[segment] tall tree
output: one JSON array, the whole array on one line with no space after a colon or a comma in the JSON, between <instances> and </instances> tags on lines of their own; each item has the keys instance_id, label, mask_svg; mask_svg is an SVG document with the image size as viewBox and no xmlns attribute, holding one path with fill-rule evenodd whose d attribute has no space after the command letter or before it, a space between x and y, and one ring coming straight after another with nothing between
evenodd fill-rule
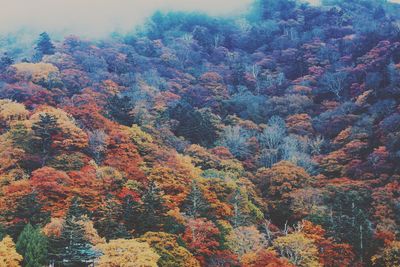
<instances>
[{"instance_id":1,"label":"tall tree","mask_svg":"<svg viewBox=\"0 0 400 267\"><path fill-rule=\"evenodd\" d=\"M18 254L15 248L15 244L11 238L11 237L7 236L3 238L3 239L0 243L0 266L15 267L19 267L21 266L20 262L22 261L22 255Z\"/></svg>"},{"instance_id":2,"label":"tall tree","mask_svg":"<svg viewBox=\"0 0 400 267\"><path fill-rule=\"evenodd\" d=\"M55 48L49 36L46 32L44 32L40 34L38 39L37 42L35 49L37 52L38 53L43 56L44 55L50 55L54 54L54 50Z\"/></svg>"},{"instance_id":3,"label":"tall tree","mask_svg":"<svg viewBox=\"0 0 400 267\"><path fill-rule=\"evenodd\" d=\"M32 126L33 134L33 140L36 147L42 158L42 166L45 165L50 155L52 150L53 138L56 133L60 130L55 116L46 113L44 114L40 114L39 121L35 122Z\"/></svg>"},{"instance_id":4,"label":"tall tree","mask_svg":"<svg viewBox=\"0 0 400 267\"><path fill-rule=\"evenodd\" d=\"M156 231L160 230L165 222L166 216L166 209L160 190L154 181L150 181L148 186L141 199L141 204L131 199L126 199L124 210L125 210L125 219L128 225L128 229L134 228L135 233L142 234L148 231Z\"/></svg>"},{"instance_id":5,"label":"tall tree","mask_svg":"<svg viewBox=\"0 0 400 267\"><path fill-rule=\"evenodd\" d=\"M40 229L34 228L31 224L27 224L24 229L20 235L16 244L16 248L17 252L23 256L23 265L26 267L38 267L43 266L47 263L48 257L47 259L48 251L48 245L47 238L41 234Z\"/></svg>"},{"instance_id":6,"label":"tall tree","mask_svg":"<svg viewBox=\"0 0 400 267\"><path fill-rule=\"evenodd\" d=\"M67 266L88 266L99 254L94 250L92 245L86 236L84 227L80 222L85 211L81 206L78 200L74 198L68 212L62 227L62 231L60 237L54 236L50 239L50 249L49 253L50 257L54 263L62 263Z\"/></svg>"},{"instance_id":7,"label":"tall tree","mask_svg":"<svg viewBox=\"0 0 400 267\"><path fill-rule=\"evenodd\" d=\"M205 198L199 186L198 182L194 181L193 181L191 186L191 190L187 197L186 198L183 204L183 211L188 215L193 218L204 217L207 215L209 215L208 212L210 208L209 204Z\"/></svg>"},{"instance_id":8,"label":"tall tree","mask_svg":"<svg viewBox=\"0 0 400 267\"><path fill-rule=\"evenodd\" d=\"M107 241L113 239L122 238L126 238L130 236L124 224L121 223L123 215L123 211L121 205L111 196L107 196L105 204L100 206L95 215L99 218L95 224L96 228L101 236L105 237Z\"/></svg>"}]
</instances>

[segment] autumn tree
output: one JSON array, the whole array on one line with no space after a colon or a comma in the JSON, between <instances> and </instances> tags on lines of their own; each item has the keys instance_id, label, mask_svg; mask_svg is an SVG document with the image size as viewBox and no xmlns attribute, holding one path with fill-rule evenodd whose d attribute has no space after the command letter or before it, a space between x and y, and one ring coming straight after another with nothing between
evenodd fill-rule
<instances>
[{"instance_id":1,"label":"autumn tree","mask_svg":"<svg viewBox=\"0 0 400 267\"><path fill-rule=\"evenodd\" d=\"M59 171L49 167L43 167L32 172L31 178L30 182L32 187L36 190L38 199L43 205L43 210L49 212L53 215L59 216L65 214L65 207L68 207L72 196L73 180L65 172Z\"/></svg>"},{"instance_id":2,"label":"autumn tree","mask_svg":"<svg viewBox=\"0 0 400 267\"><path fill-rule=\"evenodd\" d=\"M327 237L326 231L319 225L315 225L308 221L302 221L299 225L300 230L306 237L314 240L314 242L318 249L320 262L323 266L329 266L336 267L339 261L342 266L351 266L354 261L355 256L350 245L343 243L336 243L334 239L330 237Z\"/></svg>"},{"instance_id":3,"label":"autumn tree","mask_svg":"<svg viewBox=\"0 0 400 267\"><path fill-rule=\"evenodd\" d=\"M379 254L373 256L372 259L372 266L381 266L385 267L400 266L400 242L398 241L394 241L387 244L386 244L382 251L381 250Z\"/></svg>"},{"instance_id":4,"label":"autumn tree","mask_svg":"<svg viewBox=\"0 0 400 267\"><path fill-rule=\"evenodd\" d=\"M254 252L250 252L246 254L241 258L241 262L243 265L243 267L293 267L295 266L291 263L285 258L281 258L276 252L276 251L268 249L262 249Z\"/></svg>"},{"instance_id":5,"label":"autumn tree","mask_svg":"<svg viewBox=\"0 0 400 267\"><path fill-rule=\"evenodd\" d=\"M2 266L13 267L17 267L21 266L22 259L23 259L21 255L17 253L15 246L15 244L11 238L11 237L7 236L6 235L0 243L0 265Z\"/></svg>"},{"instance_id":6,"label":"autumn tree","mask_svg":"<svg viewBox=\"0 0 400 267\"><path fill-rule=\"evenodd\" d=\"M158 267L157 263L160 257L159 255L155 253L153 249L151 249L148 243L144 242L140 242L134 239L115 239L105 244L101 244L96 247L101 251L103 255L99 259L98 266L103 267L135 266L152 267Z\"/></svg>"},{"instance_id":7,"label":"autumn tree","mask_svg":"<svg viewBox=\"0 0 400 267\"><path fill-rule=\"evenodd\" d=\"M219 229L215 225L214 223L203 218L199 218L197 219L189 219L187 223L185 232L182 238L185 243L186 243L188 248L195 256L199 260L201 264L205 264L207 260L207 257L215 253L219 245L218 239L217 238L220 233Z\"/></svg>"},{"instance_id":8,"label":"autumn tree","mask_svg":"<svg viewBox=\"0 0 400 267\"><path fill-rule=\"evenodd\" d=\"M161 232L147 232L138 240L147 242L155 251L161 257L158 261L158 266L172 267L176 266L189 267L199 267L200 265L196 258L185 248L179 245L178 241L176 236L167 233Z\"/></svg>"},{"instance_id":9,"label":"autumn tree","mask_svg":"<svg viewBox=\"0 0 400 267\"><path fill-rule=\"evenodd\" d=\"M318 251L312 239L307 238L304 234L297 232L286 235L279 237L273 241L273 245L280 254L285 257L291 262L297 266L302 266L306 267L313 266L322 266L319 262L318 255Z\"/></svg>"},{"instance_id":10,"label":"autumn tree","mask_svg":"<svg viewBox=\"0 0 400 267\"><path fill-rule=\"evenodd\" d=\"M274 219L283 224L290 216L288 205L290 205L290 193L298 189L305 187L311 183L311 178L307 172L304 169L286 161L281 161L268 169L264 168L259 169L256 175L257 182L261 185L261 190L263 194L270 202L270 207L273 213Z\"/></svg>"},{"instance_id":11,"label":"autumn tree","mask_svg":"<svg viewBox=\"0 0 400 267\"><path fill-rule=\"evenodd\" d=\"M248 253L256 252L262 249L267 245L265 237L255 226L242 226L233 229L227 237L228 241L228 245L232 251L239 255L239 258Z\"/></svg>"}]
</instances>

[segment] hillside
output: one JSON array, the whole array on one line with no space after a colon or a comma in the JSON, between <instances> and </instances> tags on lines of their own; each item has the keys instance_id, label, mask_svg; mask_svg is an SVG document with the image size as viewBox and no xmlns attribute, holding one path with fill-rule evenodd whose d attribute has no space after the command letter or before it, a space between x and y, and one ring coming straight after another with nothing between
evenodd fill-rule
<instances>
[{"instance_id":1,"label":"hillside","mask_svg":"<svg viewBox=\"0 0 400 267\"><path fill-rule=\"evenodd\" d=\"M97 40L68 36L63 41L55 41L45 32L39 36L30 55L22 59L17 46L0 56L0 262L0 266L90 266L159 266L163 267L226 266L256 267L297 266L400 266L400 5L384 1L362 0L326 0L321 7L289 0L258 0L246 15L226 17L211 17L205 14L177 12L157 12L133 33Z\"/></svg>"}]
</instances>

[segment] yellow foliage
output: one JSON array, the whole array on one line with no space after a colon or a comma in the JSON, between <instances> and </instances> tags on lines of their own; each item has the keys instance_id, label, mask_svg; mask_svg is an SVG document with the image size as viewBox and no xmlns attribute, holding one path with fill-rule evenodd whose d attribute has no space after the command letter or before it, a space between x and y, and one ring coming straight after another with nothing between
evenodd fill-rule
<instances>
[{"instance_id":1,"label":"yellow foliage","mask_svg":"<svg viewBox=\"0 0 400 267\"><path fill-rule=\"evenodd\" d=\"M239 255L240 257L247 253L256 252L261 249L264 248L267 242L263 234L261 234L255 226L242 226L232 230L227 237L228 241L228 245L232 251Z\"/></svg>"},{"instance_id":2,"label":"yellow foliage","mask_svg":"<svg viewBox=\"0 0 400 267\"><path fill-rule=\"evenodd\" d=\"M102 267L157 267L157 261L159 260L160 256L153 251L150 247L148 243L144 242L139 242L134 239L115 239L117 240L112 240L108 243L97 245L96 247L103 252L103 256L99 257L99 261L97 266Z\"/></svg>"},{"instance_id":3,"label":"yellow foliage","mask_svg":"<svg viewBox=\"0 0 400 267\"><path fill-rule=\"evenodd\" d=\"M5 100L0 100L0 122L4 121L5 122L9 123L12 121L17 121L24 120L28 117L29 113L26 109L24 105L7 99L3 99Z\"/></svg>"},{"instance_id":4,"label":"yellow foliage","mask_svg":"<svg viewBox=\"0 0 400 267\"><path fill-rule=\"evenodd\" d=\"M148 232L139 239L148 243L161 257L158 262L160 266L167 267L173 267L177 266L188 267L200 267L200 265L196 258L185 248L179 245L174 235L162 232Z\"/></svg>"},{"instance_id":5,"label":"yellow foliage","mask_svg":"<svg viewBox=\"0 0 400 267\"><path fill-rule=\"evenodd\" d=\"M3 239L0 243L0 266L9 267L17 267L21 266L21 262L23 258L21 255L16 252L15 244L11 238L11 237L7 236L3 238Z\"/></svg>"},{"instance_id":6,"label":"yellow foliage","mask_svg":"<svg viewBox=\"0 0 400 267\"><path fill-rule=\"evenodd\" d=\"M53 237L51 236L59 237L61 234L62 233L64 220L61 218L51 218L51 221L43 227L42 231L44 235L45 235L48 237Z\"/></svg>"},{"instance_id":7,"label":"yellow foliage","mask_svg":"<svg viewBox=\"0 0 400 267\"><path fill-rule=\"evenodd\" d=\"M10 135L6 133L7 134L0 135L0 174L3 174L6 170L10 170L11 168L16 167L17 163L22 159L25 153L25 151L24 150L19 148L15 148L12 143L12 139L8 136Z\"/></svg>"},{"instance_id":8,"label":"yellow foliage","mask_svg":"<svg viewBox=\"0 0 400 267\"><path fill-rule=\"evenodd\" d=\"M153 139L151 135L143 131L138 125L134 124L129 128L128 132L129 130L130 137L135 145L139 148L140 151L145 150L146 146L147 146L153 142Z\"/></svg>"},{"instance_id":9,"label":"yellow foliage","mask_svg":"<svg viewBox=\"0 0 400 267\"><path fill-rule=\"evenodd\" d=\"M394 267L400 267L400 241L393 241L386 245L382 252L376 255L374 255L371 259L373 266Z\"/></svg>"},{"instance_id":10,"label":"yellow foliage","mask_svg":"<svg viewBox=\"0 0 400 267\"><path fill-rule=\"evenodd\" d=\"M22 63L14 64L13 66L16 70L16 74L18 79L30 80L36 83L38 82L45 81L49 79L49 75L58 75L59 73L59 69L55 66L53 64L40 62L38 63Z\"/></svg>"},{"instance_id":11,"label":"yellow foliage","mask_svg":"<svg viewBox=\"0 0 400 267\"><path fill-rule=\"evenodd\" d=\"M285 257L290 261L297 266L302 267L317 267L321 266L318 256L318 250L312 239L307 238L304 234L299 232L295 232L287 235L279 237L273 241L273 245L280 254Z\"/></svg>"},{"instance_id":12,"label":"yellow foliage","mask_svg":"<svg viewBox=\"0 0 400 267\"><path fill-rule=\"evenodd\" d=\"M55 142L55 144L65 148L75 147L78 148L85 148L88 144L88 137L86 133L76 125L74 118L63 110L48 106L41 106L30 118L32 123L38 122L40 119L40 115L48 114L53 116L57 119L58 127L60 128L64 138L62 140Z\"/></svg>"},{"instance_id":13,"label":"yellow foliage","mask_svg":"<svg viewBox=\"0 0 400 267\"><path fill-rule=\"evenodd\" d=\"M85 234L86 237L90 243L94 245L103 244L106 242L104 238L102 238L98 235L97 231L94 227L94 225L92 221L85 215L82 219L78 221L78 225L79 224L83 227Z\"/></svg>"}]
</instances>

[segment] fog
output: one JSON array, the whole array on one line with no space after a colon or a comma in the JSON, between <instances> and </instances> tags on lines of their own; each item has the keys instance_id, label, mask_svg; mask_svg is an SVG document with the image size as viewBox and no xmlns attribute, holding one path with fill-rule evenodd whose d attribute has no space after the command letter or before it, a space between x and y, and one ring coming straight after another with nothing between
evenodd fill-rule
<instances>
[{"instance_id":1,"label":"fog","mask_svg":"<svg viewBox=\"0 0 400 267\"><path fill-rule=\"evenodd\" d=\"M0 0L0 35L21 31L27 34L35 34L46 31L56 36L63 36L67 34L74 34L83 37L103 37L108 34L116 31L121 33L125 33L131 31L136 26L140 24L148 17L157 10L168 11L195 11L204 12L210 15L219 15L223 16L246 12L251 4L255 0ZM308 0L313 4L318 4L320 0ZM392 0L396 2L400 2L400 0Z\"/></svg>"},{"instance_id":2,"label":"fog","mask_svg":"<svg viewBox=\"0 0 400 267\"><path fill-rule=\"evenodd\" d=\"M226 15L235 14L246 11L253 0L0 0L1 7L0 12L0 33L9 33L23 29L36 32L40 32L44 31L78 35L89 37L101 37L111 32L116 31L124 33L130 31L135 26L141 23L156 10L169 11L195 11L204 12L211 15Z\"/></svg>"}]
</instances>

